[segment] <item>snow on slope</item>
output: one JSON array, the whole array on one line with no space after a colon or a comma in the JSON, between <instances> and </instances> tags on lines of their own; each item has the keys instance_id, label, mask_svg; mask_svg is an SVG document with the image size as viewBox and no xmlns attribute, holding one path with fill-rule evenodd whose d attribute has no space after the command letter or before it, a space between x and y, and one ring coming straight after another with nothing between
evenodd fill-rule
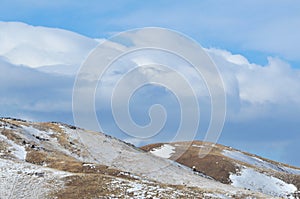
<instances>
[{"instance_id":1,"label":"snow on slope","mask_svg":"<svg viewBox=\"0 0 300 199\"><path fill-rule=\"evenodd\" d=\"M247 155L238 151L234 151L224 150L223 153L225 156L242 162L247 163L251 165L261 167L259 168L271 169L276 171L289 173L292 174L300 175L300 170L295 169L280 165L276 165L269 162L263 160L259 158Z\"/></svg>"},{"instance_id":2,"label":"snow on slope","mask_svg":"<svg viewBox=\"0 0 300 199\"><path fill-rule=\"evenodd\" d=\"M288 184L281 180L271 176L268 176L264 174L258 172L253 169L249 168L243 168L240 173L230 175L230 178L233 186L245 188L257 191L259 191L266 194L279 197L285 197L289 196L291 197L292 193L296 192L297 188L293 185L292 184Z\"/></svg>"},{"instance_id":3,"label":"snow on slope","mask_svg":"<svg viewBox=\"0 0 300 199\"><path fill-rule=\"evenodd\" d=\"M166 158L170 158L171 156L175 151L174 151L175 149L176 148L172 146L167 144L162 145L161 147L157 148L154 149L149 152L159 157Z\"/></svg>"},{"instance_id":4,"label":"snow on slope","mask_svg":"<svg viewBox=\"0 0 300 199\"><path fill-rule=\"evenodd\" d=\"M0 56L4 57L11 63L17 65L24 65L35 68L43 66L54 66L61 65L78 67L91 50L98 44L98 41L80 35L69 31L53 28L37 27L18 22L0 22Z\"/></svg>"},{"instance_id":5,"label":"snow on slope","mask_svg":"<svg viewBox=\"0 0 300 199\"><path fill-rule=\"evenodd\" d=\"M17 162L9 160L0 159L0 199L17 198L29 199L34 198L46 198L46 195L50 192L60 189L63 184L62 178L70 175L69 173L41 167L23 162Z\"/></svg>"},{"instance_id":6,"label":"snow on slope","mask_svg":"<svg viewBox=\"0 0 300 199\"><path fill-rule=\"evenodd\" d=\"M42 131L32 127L33 126L28 126L22 125L23 130L23 134L25 134L33 136L35 138L39 138L41 140L50 140L52 139L51 136L52 135L55 133L51 131Z\"/></svg>"},{"instance_id":7,"label":"snow on slope","mask_svg":"<svg viewBox=\"0 0 300 199\"><path fill-rule=\"evenodd\" d=\"M6 137L5 136L0 134L0 141L7 143L9 145L8 149L11 150L13 155L17 158L21 160L25 160L26 156L26 151L24 147L24 146L19 145L10 140Z\"/></svg>"}]
</instances>

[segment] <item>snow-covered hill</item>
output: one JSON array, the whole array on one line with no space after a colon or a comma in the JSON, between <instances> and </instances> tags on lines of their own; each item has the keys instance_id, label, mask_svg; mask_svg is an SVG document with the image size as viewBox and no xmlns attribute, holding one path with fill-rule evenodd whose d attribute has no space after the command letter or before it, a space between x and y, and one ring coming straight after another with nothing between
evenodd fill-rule
<instances>
[{"instance_id":1,"label":"snow-covered hill","mask_svg":"<svg viewBox=\"0 0 300 199\"><path fill-rule=\"evenodd\" d=\"M0 198L23 198L42 197L75 198L74 194L81 195L81 198L100 198L104 196L111 198L129 197L142 198L166 198L171 197L176 198L180 197L193 198L245 198L249 196L253 198L267 198L269 196L228 185L223 184L212 179L187 167L170 160L158 157L119 140L101 133L88 131L60 123L36 123L13 119L0 119L0 181Z\"/></svg>"},{"instance_id":2,"label":"snow-covered hill","mask_svg":"<svg viewBox=\"0 0 300 199\"><path fill-rule=\"evenodd\" d=\"M212 144L196 141L192 142L186 142L159 144L152 144L141 148L157 156L174 160L195 170L211 177L223 183L250 190L259 192L276 197L289 198L299 198L300 182L300 169L269 160L247 153L243 152L224 146L217 144ZM203 158L200 157L201 150L211 148L211 150L208 155Z\"/></svg>"}]
</instances>

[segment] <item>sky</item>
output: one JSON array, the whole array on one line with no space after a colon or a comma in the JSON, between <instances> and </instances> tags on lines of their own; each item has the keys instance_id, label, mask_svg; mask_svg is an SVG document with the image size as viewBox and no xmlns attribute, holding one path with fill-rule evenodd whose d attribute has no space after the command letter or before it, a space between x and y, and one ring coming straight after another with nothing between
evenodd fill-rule
<instances>
[{"instance_id":1,"label":"sky","mask_svg":"<svg viewBox=\"0 0 300 199\"><path fill-rule=\"evenodd\" d=\"M276 160L300 166L299 148L298 143L300 136L300 68L300 2L291 0L241 1L224 0L180 1L90 1L83 2L67 0L56 1L40 0L16 1L2 0L0 8L0 22L21 22L25 24L0 24L0 34L1 98L0 103L2 116L12 116L41 121L61 121L73 124L72 111L72 89L74 82L74 75L48 73L55 70L66 73L71 73L77 70L81 62L98 43L97 39L106 39L121 31L135 28L154 27L169 28L184 34L201 44L220 68L225 82L227 98L227 114L225 124L219 142L228 145ZM163 130L167 134L162 134L150 142L168 140L169 134L178 128L178 103L171 93L159 87L151 88L145 87L132 99L132 108L138 124L146 124L149 119L144 112L152 103L161 103L171 113ZM99 117L108 133L123 139L134 142L120 133L118 128L111 122L113 117L105 108L106 100L97 102ZM205 125L209 116L205 99L207 93L201 95L203 86L199 86L200 104L204 116L201 122ZM118 69L106 77L112 82L116 81ZM150 80L149 71L138 71ZM191 80L192 84L202 85L198 81ZM99 88L98 93L102 94L106 88ZM162 75L158 69L150 72ZM172 78L172 72L166 76ZM45 38L49 40L54 42L45 42ZM192 72L186 74L193 77ZM59 29L71 31L66 32Z\"/></svg>"}]
</instances>

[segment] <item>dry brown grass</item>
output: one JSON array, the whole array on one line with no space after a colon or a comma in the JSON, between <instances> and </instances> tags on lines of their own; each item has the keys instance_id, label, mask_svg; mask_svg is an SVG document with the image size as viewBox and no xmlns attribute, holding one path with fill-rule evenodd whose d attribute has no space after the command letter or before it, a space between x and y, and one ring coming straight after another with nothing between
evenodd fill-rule
<instances>
[{"instance_id":1,"label":"dry brown grass","mask_svg":"<svg viewBox=\"0 0 300 199\"><path fill-rule=\"evenodd\" d=\"M35 125L33 126L36 128L43 131L47 131L52 130L53 132L60 133L64 133L64 131L60 128L58 124L54 123L42 122L43 123L38 123Z\"/></svg>"},{"instance_id":2,"label":"dry brown grass","mask_svg":"<svg viewBox=\"0 0 300 199\"><path fill-rule=\"evenodd\" d=\"M0 119L0 120L6 123L9 123L13 125L18 126L24 125L25 126L29 126L29 123L23 120L16 119L12 118L4 118Z\"/></svg>"},{"instance_id":3,"label":"dry brown grass","mask_svg":"<svg viewBox=\"0 0 300 199\"><path fill-rule=\"evenodd\" d=\"M181 147L176 147L176 153L182 154L178 157L175 156L178 163L185 165L191 168L194 166L196 170L206 175L211 177L220 182L228 184L232 182L229 180L230 173L236 173L237 168L233 162L229 159L225 157L221 154L221 150L219 145L212 146L208 144L208 147L212 147L209 153L205 157L200 157L200 148L192 146L195 145L200 146L204 146L208 143L199 142L195 141L188 146L180 144Z\"/></svg>"},{"instance_id":4,"label":"dry brown grass","mask_svg":"<svg viewBox=\"0 0 300 199\"><path fill-rule=\"evenodd\" d=\"M22 139L19 135L14 132L13 130L5 129L6 130L2 130L1 133L1 134L5 136L10 140L11 140L16 143L19 144L21 144L23 140Z\"/></svg>"},{"instance_id":5,"label":"dry brown grass","mask_svg":"<svg viewBox=\"0 0 300 199\"><path fill-rule=\"evenodd\" d=\"M121 172L120 170L114 169L104 165L88 163L81 162L69 156L60 153L54 152L56 153L48 152L31 150L27 152L26 161L37 165L46 165L47 167L59 170L73 173L96 174L98 174L116 176L128 179L133 179L130 175L126 175L126 172Z\"/></svg>"},{"instance_id":6,"label":"dry brown grass","mask_svg":"<svg viewBox=\"0 0 300 199\"><path fill-rule=\"evenodd\" d=\"M271 174L273 175L273 176L278 178L282 180L287 183L292 184L293 184L298 188L296 189L300 190L300 175L296 175L283 173L277 173L279 172Z\"/></svg>"},{"instance_id":7,"label":"dry brown grass","mask_svg":"<svg viewBox=\"0 0 300 199\"><path fill-rule=\"evenodd\" d=\"M6 143L2 141L0 141L0 152L4 151L2 152L6 151L8 146L7 143Z\"/></svg>"},{"instance_id":8,"label":"dry brown grass","mask_svg":"<svg viewBox=\"0 0 300 199\"><path fill-rule=\"evenodd\" d=\"M223 158L222 156L214 155L209 154L204 157L200 159L198 158L198 154L193 154L189 152L187 152L177 159L177 162L192 168L194 165L196 169L196 170L206 175L211 177L220 182L228 184L231 183L230 178L229 180L230 173L235 173L237 168L236 167L233 163Z\"/></svg>"},{"instance_id":9,"label":"dry brown grass","mask_svg":"<svg viewBox=\"0 0 300 199\"><path fill-rule=\"evenodd\" d=\"M69 176L64 179L65 183L65 187L57 192L50 195L51 198L51 196L55 198L61 199L72 198L82 199L99 198L104 198L109 196L113 194L118 195L120 195L119 194L118 190L113 191L109 189L108 185L111 181L111 178L107 176L101 175L75 175L73 176Z\"/></svg>"},{"instance_id":10,"label":"dry brown grass","mask_svg":"<svg viewBox=\"0 0 300 199\"><path fill-rule=\"evenodd\" d=\"M38 165L45 165L48 167L64 171L73 172L78 172L82 171L80 169L82 165L83 164L79 162L75 159L69 156L56 152L49 152L41 151L29 150L27 153L26 160L27 162L32 163Z\"/></svg>"},{"instance_id":11,"label":"dry brown grass","mask_svg":"<svg viewBox=\"0 0 300 199\"><path fill-rule=\"evenodd\" d=\"M8 151L8 147L9 147L7 143L0 141L0 158L6 158L4 159L8 158L12 158L13 156L9 150Z\"/></svg>"}]
</instances>

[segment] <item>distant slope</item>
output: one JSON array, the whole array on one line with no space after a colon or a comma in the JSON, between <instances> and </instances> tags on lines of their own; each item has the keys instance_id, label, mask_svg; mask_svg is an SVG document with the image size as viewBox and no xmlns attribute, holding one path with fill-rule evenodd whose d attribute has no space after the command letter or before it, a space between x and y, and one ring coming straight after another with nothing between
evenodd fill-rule
<instances>
[{"instance_id":1,"label":"distant slope","mask_svg":"<svg viewBox=\"0 0 300 199\"><path fill-rule=\"evenodd\" d=\"M297 191L300 190L300 169L287 165L262 158L258 156L236 150L222 145L206 143L199 141L195 141L191 142L163 143L148 145L140 148L146 151L149 151L155 155L177 161L179 163L187 166L223 183L255 191L258 191L269 195L286 198L296 196ZM212 149L208 155L203 158L199 157L200 150L208 147L212 147Z\"/></svg>"},{"instance_id":2,"label":"distant slope","mask_svg":"<svg viewBox=\"0 0 300 199\"><path fill-rule=\"evenodd\" d=\"M0 198L31 198L36 195L42 198L100 198L105 196L121 198L128 196L135 198L224 198L245 198L249 196L257 198L268 198L268 196L223 184L207 178L202 174L193 172L191 169L169 160L161 158L145 152L131 145L101 133L88 131L60 123L35 123L16 119L2 118L0 122L0 169L1 191L5 188L5 192L0 192ZM35 190L35 186L40 189Z\"/></svg>"}]
</instances>

